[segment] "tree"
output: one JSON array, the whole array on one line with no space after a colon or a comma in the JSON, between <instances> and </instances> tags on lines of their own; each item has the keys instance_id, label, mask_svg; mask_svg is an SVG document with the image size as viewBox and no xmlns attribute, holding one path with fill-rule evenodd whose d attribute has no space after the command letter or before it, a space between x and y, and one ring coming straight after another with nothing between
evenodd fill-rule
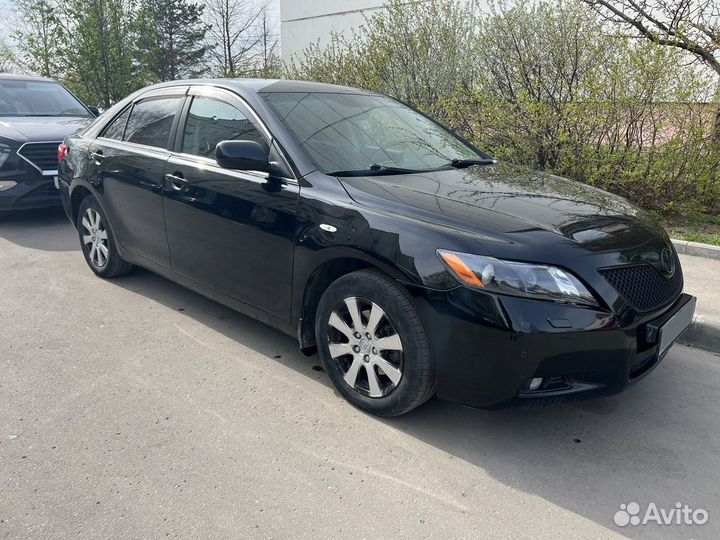
<instances>
[{"instance_id":1,"label":"tree","mask_svg":"<svg viewBox=\"0 0 720 540\"><path fill-rule=\"evenodd\" d=\"M598 63L609 67L606 42L601 38L600 24L578 4L561 0L557 3L520 1L509 8L504 3L493 7L487 17L479 22L479 34L476 40L477 61L486 68L476 82L481 95L494 101L512 117L516 132L515 151L523 162L532 160L538 168L556 167L561 156L564 137L562 133L567 127L569 104L581 97L589 98L587 87L588 79L595 76ZM485 131L496 123L491 112L482 124ZM496 126L504 133L502 126Z\"/></svg>"},{"instance_id":2,"label":"tree","mask_svg":"<svg viewBox=\"0 0 720 540\"><path fill-rule=\"evenodd\" d=\"M255 75L259 77L267 78L280 76L281 68L282 64L280 54L280 44L275 31L275 25L271 20L267 8L262 11L258 25L259 34L258 53L258 64Z\"/></svg>"},{"instance_id":3,"label":"tree","mask_svg":"<svg viewBox=\"0 0 720 540\"><path fill-rule=\"evenodd\" d=\"M610 21L624 25L632 29L638 34L657 44L681 49L692 54L720 76L720 59L717 54L720 49L720 4L715 0L582 0ZM720 141L720 106L716 115L714 136Z\"/></svg>"},{"instance_id":4,"label":"tree","mask_svg":"<svg viewBox=\"0 0 720 540\"><path fill-rule=\"evenodd\" d=\"M64 17L62 21L63 30L68 38L68 45L60 55L67 68L65 81L73 89L88 103L108 107L142 85L142 81L139 76L136 42L138 38L138 11L133 0L65 0L62 5Z\"/></svg>"},{"instance_id":5,"label":"tree","mask_svg":"<svg viewBox=\"0 0 720 540\"><path fill-rule=\"evenodd\" d=\"M0 42L0 73L8 73L13 71L16 67L17 62L14 54L11 48L7 44Z\"/></svg>"},{"instance_id":6,"label":"tree","mask_svg":"<svg viewBox=\"0 0 720 540\"><path fill-rule=\"evenodd\" d=\"M261 36L257 31L257 25L266 9L266 5L257 6L250 0L209 0L206 4L206 18L211 27L209 33L211 53L215 66L214 71L219 75L225 77L236 77L252 71L256 64L257 47L261 42Z\"/></svg>"},{"instance_id":7,"label":"tree","mask_svg":"<svg viewBox=\"0 0 720 540\"><path fill-rule=\"evenodd\" d=\"M205 41L209 27L202 19L204 6L187 0L146 0L140 12L139 25L138 54L141 64L153 80L165 81L188 77L196 77L203 74L207 68L205 60L209 47Z\"/></svg>"},{"instance_id":8,"label":"tree","mask_svg":"<svg viewBox=\"0 0 720 540\"><path fill-rule=\"evenodd\" d=\"M16 8L18 15L18 29L12 34L20 54L20 59L25 68L44 77L57 78L63 74L62 68L64 61L58 53L65 48L66 42L64 29L57 15L56 6L45 0L16 0Z\"/></svg>"},{"instance_id":9,"label":"tree","mask_svg":"<svg viewBox=\"0 0 720 540\"><path fill-rule=\"evenodd\" d=\"M475 70L470 43L473 29L470 7L467 3L436 0L413 3L411 9L405 0L391 0L383 9L368 17L363 25L349 38L333 33L327 45L315 44L291 61L287 71L291 77L325 81L378 90L396 97L424 111L440 117L444 117L443 101L450 98L457 92L471 84Z\"/></svg>"}]
</instances>

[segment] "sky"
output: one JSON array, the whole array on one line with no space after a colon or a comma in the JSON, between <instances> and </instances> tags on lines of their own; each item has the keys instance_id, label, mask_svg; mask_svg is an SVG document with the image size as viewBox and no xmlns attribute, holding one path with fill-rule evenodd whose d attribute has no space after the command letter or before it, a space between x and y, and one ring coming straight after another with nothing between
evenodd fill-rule
<instances>
[{"instance_id":1,"label":"sky","mask_svg":"<svg viewBox=\"0 0 720 540\"><path fill-rule=\"evenodd\" d=\"M8 20L6 17L3 17L3 22L0 22L0 40L9 44L9 37L12 31L9 27ZM0 13L6 13L10 12L14 10L14 2L11 0L0 0Z\"/></svg>"},{"instance_id":2,"label":"sky","mask_svg":"<svg viewBox=\"0 0 720 540\"><path fill-rule=\"evenodd\" d=\"M3 17L3 21L0 24L0 41L10 45L10 37L13 31L11 24L12 17ZM279 25L280 15L280 0L267 0L271 11L273 14ZM0 0L0 13L4 14L7 13L12 13L14 10L14 0Z\"/></svg>"}]
</instances>

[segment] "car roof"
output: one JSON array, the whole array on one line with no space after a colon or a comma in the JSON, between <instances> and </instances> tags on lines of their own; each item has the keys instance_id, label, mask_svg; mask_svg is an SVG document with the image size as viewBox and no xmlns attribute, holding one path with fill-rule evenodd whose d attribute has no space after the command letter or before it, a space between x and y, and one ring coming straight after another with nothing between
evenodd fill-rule
<instances>
[{"instance_id":1,"label":"car roof","mask_svg":"<svg viewBox=\"0 0 720 540\"><path fill-rule=\"evenodd\" d=\"M375 94L372 92L350 87L331 84L306 81L277 79L243 78L232 79L219 78L215 79L195 79L171 81L154 85L143 90L173 86L202 85L220 86L232 89L244 95L251 93L255 94L264 93L290 93L294 92L303 93L334 93L357 94Z\"/></svg>"},{"instance_id":2,"label":"car roof","mask_svg":"<svg viewBox=\"0 0 720 540\"><path fill-rule=\"evenodd\" d=\"M26 81L49 82L58 82L52 79L38 76L18 74L2 73L0 76L0 80L11 80Z\"/></svg>"}]
</instances>

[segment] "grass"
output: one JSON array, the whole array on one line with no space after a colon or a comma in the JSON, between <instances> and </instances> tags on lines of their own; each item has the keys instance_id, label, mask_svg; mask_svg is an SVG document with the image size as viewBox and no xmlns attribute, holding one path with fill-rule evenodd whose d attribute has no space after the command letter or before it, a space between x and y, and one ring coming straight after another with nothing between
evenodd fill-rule
<instances>
[{"instance_id":1,"label":"grass","mask_svg":"<svg viewBox=\"0 0 720 540\"><path fill-rule=\"evenodd\" d=\"M679 218L674 218L666 220L664 224L669 235L673 238L689 241L698 242L720 246L720 215L715 215L701 214L701 215L683 220Z\"/></svg>"}]
</instances>

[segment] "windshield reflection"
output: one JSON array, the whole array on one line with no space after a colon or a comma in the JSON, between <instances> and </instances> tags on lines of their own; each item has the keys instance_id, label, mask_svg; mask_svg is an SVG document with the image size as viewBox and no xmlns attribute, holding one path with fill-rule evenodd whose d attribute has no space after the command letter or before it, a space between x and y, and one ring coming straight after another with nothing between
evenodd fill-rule
<instances>
[{"instance_id":1,"label":"windshield reflection","mask_svg":"<svg viewBox=\"0 0 720 540\"><path fill-rule=\"evenodd\" d=\"M391 174L400 169L413 172L432 170L448 166L453 161L482 161L488 158L430 119L390 98L376 95L333 93L278 93L265 93L264 98L278 117L294 136L301 147L306 150L319 169L327 174L371 171L375 174Z\"/></svg>"}]
</instances>

